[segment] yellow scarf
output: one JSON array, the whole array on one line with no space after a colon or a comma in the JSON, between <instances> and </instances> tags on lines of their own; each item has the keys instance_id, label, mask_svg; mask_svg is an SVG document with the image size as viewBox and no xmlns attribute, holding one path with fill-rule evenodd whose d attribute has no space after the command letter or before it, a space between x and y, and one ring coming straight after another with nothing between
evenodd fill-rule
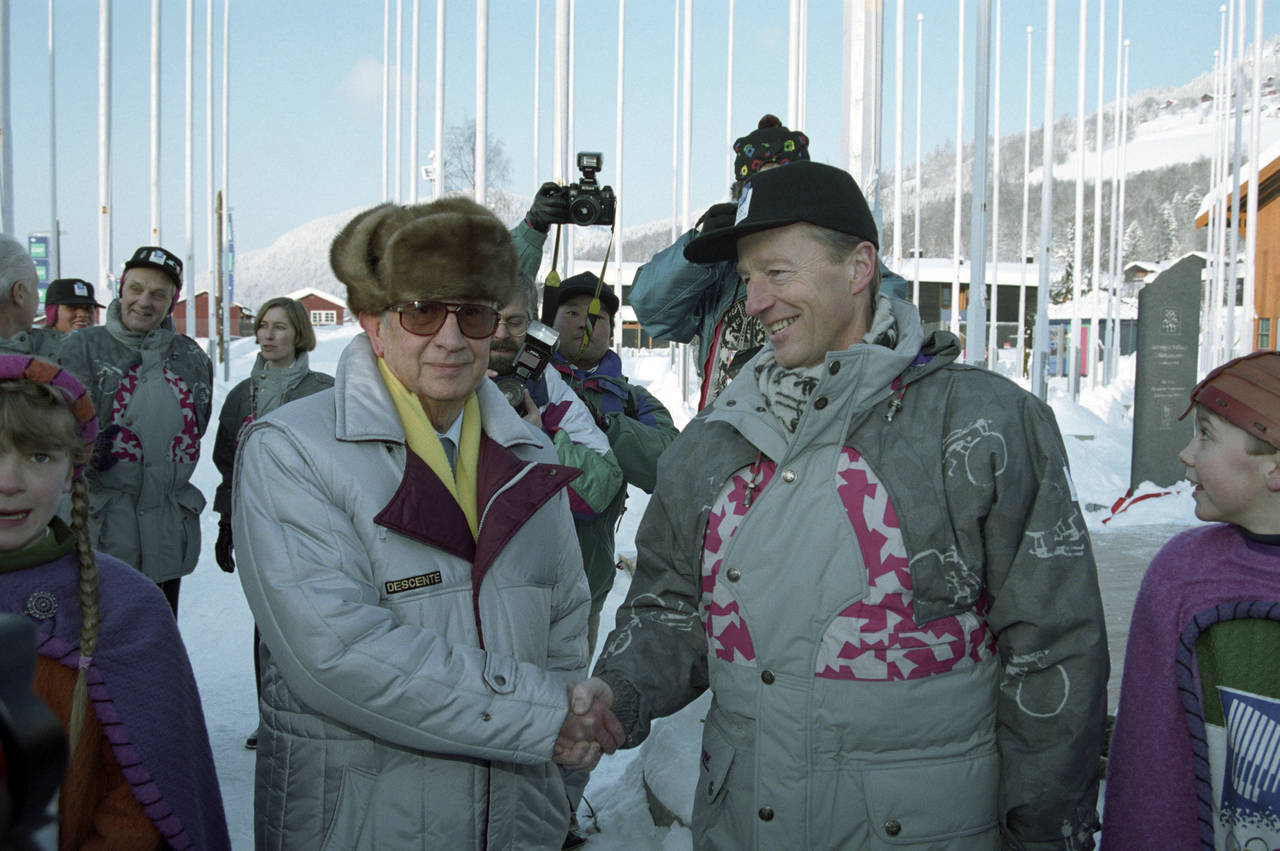
<instances>
[{"instance_id":1,"label":"yellow scarf","mask_svg":"<svg viewBox=\"0 0 1280 851\"><path fill-rule=\"evenodd\" d=\"M478 532L477 501L477 477L481 427L479 405L476 394L472 392L465 402L455 472L451 469L436 431L416 395L407 389L379 356L377 363L381 375L391 395L404 430L408 446L440 478L462 509L474 539Z\"/></svg>"}]
</instances>

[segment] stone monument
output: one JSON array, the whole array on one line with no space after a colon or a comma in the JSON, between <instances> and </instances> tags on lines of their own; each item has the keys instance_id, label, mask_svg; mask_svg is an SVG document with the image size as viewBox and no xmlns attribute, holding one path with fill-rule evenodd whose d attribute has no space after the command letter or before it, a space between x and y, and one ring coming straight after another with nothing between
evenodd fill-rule
<instances>
[{"instance_id":1,"label":"stone monument","mask_svg":"<svg viewBox=\"0 0 1280 851\"><path fill-rule=\"evenodd\" d=\"M1169 486L1185 478L1185 467L1176 457L1190 440L1194 429L1191 419L1178 420L1188 403L1190 393L1197 379L1202 281L1205 259L1189 254L1157 275L1139 294L1130 487L1135 488L1146 480L1160 486Z\"/></svg>"}]
</instances>

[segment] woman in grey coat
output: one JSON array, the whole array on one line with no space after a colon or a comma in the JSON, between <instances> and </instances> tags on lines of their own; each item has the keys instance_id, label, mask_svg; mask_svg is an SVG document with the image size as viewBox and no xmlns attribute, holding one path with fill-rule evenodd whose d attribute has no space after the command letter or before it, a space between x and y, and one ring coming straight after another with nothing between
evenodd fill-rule
<instances>
[{"instance_id":1,"label":"woman in grey coat","mask_svg":"<svg viewBox=\"0 0 1280 851\"><path fill-rule=\"evenodd\" d=\"M310 370L308 353L315 348L316 338L308 313L301 302L287 297L276 297L265 302L258 311L254 333L260 349L249 377L238 384L229 392L221 410L212 459L223 478L215 493L214 509L219 515L219 533L215 548L216 559L221 569L229 573L235 570L233 550L231 497L235 458L241 430L248 424L285 404L332 387L335 381L331 375ZM257 652L259 635L255 625L254 646L255 685L260 681L260 663ZM257 748L257 730L246 739L245 748Z\"/></svg>"}]
</instances>

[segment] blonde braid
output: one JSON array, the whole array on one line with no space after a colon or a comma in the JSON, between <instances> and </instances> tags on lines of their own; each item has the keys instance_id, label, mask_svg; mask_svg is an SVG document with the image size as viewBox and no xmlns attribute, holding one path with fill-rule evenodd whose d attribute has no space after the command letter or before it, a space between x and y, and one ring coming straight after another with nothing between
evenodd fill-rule
<instances>
[{"instance_id":1,"label":"blonde braid","mask_svg":"<svg viewBox=\"0 0 1280 851\"><path fill-rule=\"evenodd\" d=\"M99 575L90 540L88 522L88 492L84 475L73 479L71 501L71 528L75 537L75 548L78 562L79 600L82 622L81 628L79 669L73 692L70 720L68 763L73 758L79 741L88 710L87 672L96 648L100 624L99 605Z\"/></svg>"}]
</instances>

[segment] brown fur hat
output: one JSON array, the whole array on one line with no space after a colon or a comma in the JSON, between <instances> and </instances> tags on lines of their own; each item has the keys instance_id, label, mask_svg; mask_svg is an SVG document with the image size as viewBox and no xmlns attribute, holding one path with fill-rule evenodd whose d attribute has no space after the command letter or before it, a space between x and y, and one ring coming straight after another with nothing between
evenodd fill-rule
<instances>
[{"instance_id":1,"label":"brown fur hat","mask_svg":"<svg viewBox=\"0 0 1280 851\"><path fill-rule=\"evenodd\" d=\"M393 304L413 300L471 300L505 304L515 296L517 284L517 251L508 231L491 211L464 197L450 197L427 204L407 206L383 204L360 213L342 229L331 244L330 263L337 278L346 285L348 306L357 314L379 314Z\"/></svg>"}]
</instances>

